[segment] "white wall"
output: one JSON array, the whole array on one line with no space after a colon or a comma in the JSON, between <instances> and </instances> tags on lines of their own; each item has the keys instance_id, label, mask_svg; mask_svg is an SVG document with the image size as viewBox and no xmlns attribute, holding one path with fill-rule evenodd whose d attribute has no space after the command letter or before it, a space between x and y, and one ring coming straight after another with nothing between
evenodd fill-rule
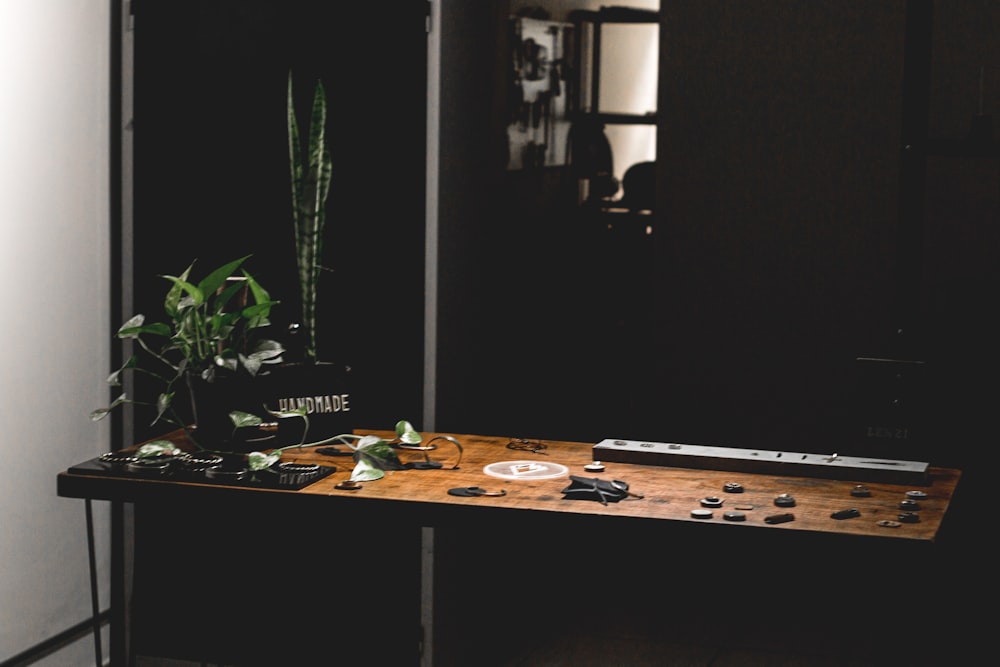
<instances>
[{"instance_id":1,"label":"white wall","mask_svg":"<svg viewBox=\"0 0 1000 667\"><path fill-rule=\"evenodd\" d=\"M109 425L90 423L88 413L107 399L105 379L109 369L109 21L111 0L0 0L0 286L3 296L0 319L4 363L0 378L0 563L0 662L16 655L91 616L84 501L56 496L56 473L109 449ZM103 609L108 607L108 507L95 503ZM52 666L93 664L93 643L86 638L38 663Z\"/></svg>"}]
</instances>

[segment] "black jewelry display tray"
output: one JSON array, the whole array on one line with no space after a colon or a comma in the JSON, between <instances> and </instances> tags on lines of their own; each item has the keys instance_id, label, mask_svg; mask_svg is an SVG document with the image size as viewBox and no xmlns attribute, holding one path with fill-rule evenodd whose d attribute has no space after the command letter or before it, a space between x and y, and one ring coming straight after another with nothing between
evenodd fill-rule
<instances>
[{"instance_id":1,"label":"black jewelry display tray","mask_svg":"<svg viewBox=\"0 0 1000 667\"><path fill-rule=\"evenodd\" d=\"M69 468L68 473L73 474L95 475L108 477L160 481L187 482L251 488L298 490L324 478L337 470L333 466L319 466L319 470L306 476L284 474L274 466L258 471L246 471L241 480L229 475L224 479L216 479L208 476L205 471L191 471L172 465L163 472L154 472L150 471L132 472L120 466L109 464L98 457Z\"/></svg>"}]
</instances>

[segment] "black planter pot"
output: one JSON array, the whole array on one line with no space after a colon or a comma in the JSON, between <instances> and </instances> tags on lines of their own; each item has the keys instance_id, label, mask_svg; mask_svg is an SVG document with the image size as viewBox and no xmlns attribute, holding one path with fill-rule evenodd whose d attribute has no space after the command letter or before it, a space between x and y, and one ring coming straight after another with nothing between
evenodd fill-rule
<instances>
[{"instance_id":1,"label":"black planter pot","mask_svg":"<svg viewBox=\"0 0 1000 667\"><path fill-rule=\"evenodd\" d=\"M277 437L282 446L303 442L314 442L352 431L355 426L351 385L350 368L341 364L323 362L313 363L298 362L277 365L263 378L264 404L270 411L283 412L304 407L306 420L295 417L279 419Z\"/></svg>"},{"instance_id":2,"label":"black planter pot","mask_svg":"<svg viewBox=\"0 0 1000 667\"><path fill-rule=\"evenodd\" d=\"M236 428L229 415L235 411L248 413L260 417L267 423L270 419L264 408L266 385L257 378L246 375L235 375L217 376L210 382L190 373L186 378L190 397L193 420L192 436L199 446L212 451L246 453L251 451L268 449L277 446L276 426Z\"/></svg>"},{"instance_id":3,"label":"black planter pot","mask_svg":"<svg viewBox=\"0 0 1000 667\"><path fill-rule=\"evenodd\" d=\"M351 432L354 427L349 367L338 364L319 362L278 364L259 376L236 375L218 376L211 383L194 374L187 377L194 423L192 436L201 448L215 451L245 453L305 442L312 442ZM229 415L236 410L262 418L262 426L236 428ZM306 419L295 417L278 418L269 413L290 411L301 407L305 410Z\"/></svg>"}]
</instances>

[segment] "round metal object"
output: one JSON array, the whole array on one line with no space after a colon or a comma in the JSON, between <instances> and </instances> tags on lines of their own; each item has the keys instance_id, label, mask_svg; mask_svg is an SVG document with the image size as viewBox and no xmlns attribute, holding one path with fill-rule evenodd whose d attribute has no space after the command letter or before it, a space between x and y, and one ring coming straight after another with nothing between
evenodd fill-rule
<instances>
[{"instance_id":1,"label":"round metal object","mask_svg":"<svg viewBox=\"0 0 1000 667\"><path fill-rule=\"evenodd\" d=\"M584 470L591 472L602 472L605 470L605 466L599 461L594 461L590 463L583 466Z\"/></svg>"},{"instance_id":2,"label":"round metal object","mask_svg":"<svg viewBox=\"0 0 1000 667\"><path fill-rule=\"evenodd\" d=\"M99 459L101 462L109 465L113 468L119 469L123 468L129 464L138 460L136 456L131 452L127 453L119 451L112 451L101 455Z\"/></svg>"},{"instance_id":3,"label":"round metal object","mask_svg":"<svg viewBox=\"0 0 1000 667\"><path fill-rule=\"evenodd\" d=\"M178 461L185 470L196 472L204 471L209 467L219 465L223 463L223 457L216 454L198 452L200 453L184 453L178 457Z\"/></svg>"},{"instance_id":4,"label":"round metal object","mask_svg":"<svg viewBox=\"0 0 1000 667\"><path fill-rule=\"evenodd\" d=\"M711 508L718 508L723 506L723 500L715 496L710 496L701 499L700 503L702 507Z\"/></svg>"},{"instance_id":5,"label":"round metal object","mask_svg":"<svg viewBox=\"0 0 1000 667\"><path fill-rule=\"evenodd\" d=\"M699 519L711 519L713 516L713 511L706 509L696 509L692 510L690 514L692 518Z\"/></svg>"},{"instance_id":6,"label":"round metal object","mask_svg":"<svg viewBox=\"0 0 1000 667\"><path fill-rule=\"evenodd\" d=\"M167 473L170 467L170 460L144 459L137 459L126 464L126 470L129 472L143 475L156 476L163 475Z\"/></svg>"},{"instance_id":7,"label":"round metal object","mask_svg":"<svg viewBox=\"0 0 1000 667\"><path fill-rule=\"evenodd\" d=\"M746 521L746 516L743 512L735 511L727 511L723 513L723 518L728 521Z\"/></svg>"},{"instance_id":8,"label":"round metal object","mask_svg":"<svg viewBox=\"0 0 1000 667\"><path fill-rule=\"evenodd\" d=\"M877 521L877 525L881 527L896 528L900 527L902 524L898 521L896 521L885 519Z\"/></svg>"},{"instance_id":9,"label":"round metal object","mask_svg":"<svg viewBox=\"0 0 1000 667\"><path fill-rule=\"evenodd\" d=\"M855 497L870 497L871 493L870 489L866 486L861 484L857 484L851 491L851 495Z\"/></svg>"},{"instance_id":10,"label":"round metal object","mask_svg":"<svg viewBox=\"0 0 1000 667\"><path fill-rule=\"evenodd\" d=\"M916 501L910 498L902 500L899 504L899 509L910 511L916 511L920 509L920 504Z\"/></svg>"},{"instance_id":11,"label":"round metal object","mask_svg":"<svg viewBox=\"0 0 1000 667\"><path fill-rule=\"evenodd\" d=\"M737 482L726 482L723 488L724 492L729 493L743 493L744 489L743 485Z\"/></svg>"},{"instance_id":12,"label":"round metal object","mask_svg":"<svg viewBox=\"0 0 1000 667\"><path fill-rule=\"evenodd\" d=\"M247 473L247 469L237 468L228 468L224 465L217 465L206 468L204 472L206 478L221 481L239 481L245 479Z\"/></svg>"},{"instance_id":13,"label":"round metal object","mask_svg":"<svg viewBox=\"0 0 1000 667\"><path fill-rule=\"evenodd\" d=\"M784 493L777 496L774 500L774 504L779 507L792 507L796 505L795 499L789 494Z\"/></svg>"},{"instance_id":14,"label":"round metal object","mask_svg":"<svg viewBox=\"0 0 1000 667\"><path fill-rule=\"evenodd\" d=\"M502 489L498 491L491 492L484 488L476 486L470 486L468 487L458 487L449 489L448 494L453 496L468 497L493 496L498 497L506 495L506 490Z\"/></svg>"},{"instance_id":15,"label":"round metal object","mask_svg":"<svg viewBox=\"0 0 1000 667\"><path fill-rule=\"evenodd\" d=\"M335 488L341 490L358 490L362 488L362 486L360 482L349 480L345 480L335 485Z\"/></svg>"},{"instance_id":16,"label":"round metal object","mask_svg":"<svg viewBox=\"0 0 1000 667\"><path fill-rule=\"evenodd\" d=\"M919 490L911 490L906 492L906 498L914 500L920 500L925 499L929 496L926 492Z\"/></svg>"},{"instance_id":17,"label":"round metal object","mask_svg":"<svg viewBox=\"0 0 1000 667\"><path fill-rule=\"evenodd\" d=\"M903 512L898 515L898 520L903 523L916 523L920 522L919 515L912 512Z\"/></svg>"}]
</instances>

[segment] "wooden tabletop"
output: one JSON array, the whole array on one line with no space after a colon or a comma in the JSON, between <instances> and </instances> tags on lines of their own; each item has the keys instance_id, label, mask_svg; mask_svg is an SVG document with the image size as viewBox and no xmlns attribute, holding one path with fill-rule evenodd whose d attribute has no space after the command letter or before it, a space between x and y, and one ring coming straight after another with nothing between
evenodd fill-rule
<instances>
[{"instance_id":1,"label":"wooden tabletop","mask_svg":"<svg viewBox=\"0 0 1000 667\"><path fill-rule=\"evenodd\" d=\"M610 462L599 473L583 468L593 462L593 443L548 441L537 451L508 449L510 438L463 434L424 433L424 443L432 442L439 447L428 454L442 468L388 471L383 479L362 483L358 490L336 488L350 477L354 464L350 457L327 456L311 449L285 451L281 460L335 467L335 472L299 490L245 488L217 483L135 478L88 473L77 466L57 475L59 496L134 502L154 498L264 497L268 493L305 502L376 511L391 511L432 526L441 521L491 515L511 519L531 516L620 517L649 522L661 521L725 525L727 530L775 530L864 536L931 543L937 538L961 474L955 469L930 467L928 485L915 486L864 481L871 496L861 498L852 493L861 482L786 475L771 475ZM571 482L569 475L592 479L624 481L636 496L609 503L565 498L563 491ZM898 521L908 491L922 491L913 523ZM561 475L537 480L512 471L519 461L542 467L542 475L565 470ZM704 510L703 499L721 499L721 507L713 507L711 518L696 518L691 511ZM472 487L499 495L459 496L448 494L448 490ZM399 451L403 463L417 463L426 460L422 451ZM835 511L857 509L860 516L838 520L830 517ZM764 519L781 514L792 514L795 520L771 524ZM167 436L183 447L189 447L182 430ZM485 473L490 465L517 478L507 479ZM785 494L792 497L795 506L779 507L774 501ZM746 517L742 522L725 520L726 511L739 511ZM357 431L392 438L391 431ZM740 494L725 491L728 483L739 485ZM462 451L447 439L440 436L457 439Z\"/></svg>"}]
</instances>

